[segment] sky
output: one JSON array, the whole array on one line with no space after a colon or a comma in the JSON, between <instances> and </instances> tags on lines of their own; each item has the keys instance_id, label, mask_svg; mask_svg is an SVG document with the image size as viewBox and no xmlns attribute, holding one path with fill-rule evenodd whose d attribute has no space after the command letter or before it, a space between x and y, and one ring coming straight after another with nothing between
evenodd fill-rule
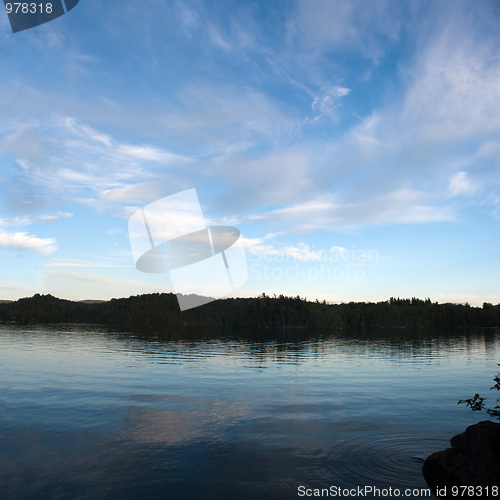
<instances>
[{"instance_id":1,"label":"sky","mask_svg":"<svg viewBox=\"0 0 500 500\"><path fill-rule=\"evenodd\" d=\"M492 0L376 0L190 1L170 0L81 0L74 9L54 21L13 34L6 13L0 15L0 299L16 299L42 292L72 300L103 299L174 290L169 274L146 274L136 269L128 233L128 220L137 210L157 200L195 188L207 224L233 226L240 231L247 258L248 280L233 296L290 295L328 302L383 301L393 297L420 297L443 303L500 304L500 2Z\"/></svg>"}]
</instances>

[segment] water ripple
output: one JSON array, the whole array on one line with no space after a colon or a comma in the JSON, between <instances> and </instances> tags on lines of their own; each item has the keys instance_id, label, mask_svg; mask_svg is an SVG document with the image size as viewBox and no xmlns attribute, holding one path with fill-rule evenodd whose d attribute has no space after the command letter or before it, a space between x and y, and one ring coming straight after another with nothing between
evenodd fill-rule
<instances>
[{"instance_id":1,"label":"water ripple","mask_svg":"<svg viewBox=\"0 0 500 500\"><path fill-rule=\"evenodd\" d=\"M428 454L444 447L442 438L424 438L410 434L368 436L362 434L351 436L349 440L339 444L326 458L326 463L332 464L329 467L332 473L358 485L376 485L380 487L386 487L415 488L417 482L422 484L421 468L423 462Z\"/></svg>"}]
</instances>

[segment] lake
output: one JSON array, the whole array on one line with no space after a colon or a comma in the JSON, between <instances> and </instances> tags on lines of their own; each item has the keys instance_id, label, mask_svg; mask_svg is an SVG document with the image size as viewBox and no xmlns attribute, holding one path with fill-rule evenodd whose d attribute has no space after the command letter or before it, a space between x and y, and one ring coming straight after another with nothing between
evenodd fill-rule
<instances>
[{"instance_id":1,"label":"lake","mask_svg":"<svg viewBox=\"0 0 500 500\"><path fill-rule=\"evenodd\" d=\"M150 337L101 326L78 325L36 326L1 325L0 332L0 486L2 499L261 499L298 498L309 489L369 487L418 490L428 488L421 474L422 461L431 453L448 447L450 438L488 415L473 412L456 402L477 392L493 399L498 395L490 391L500 356L499 330L492 329L431 332L398 331L312 331L298 330L218 332L193 330ZM406 498L421 498L417 490Z\"/></svg>"}]
</instances>

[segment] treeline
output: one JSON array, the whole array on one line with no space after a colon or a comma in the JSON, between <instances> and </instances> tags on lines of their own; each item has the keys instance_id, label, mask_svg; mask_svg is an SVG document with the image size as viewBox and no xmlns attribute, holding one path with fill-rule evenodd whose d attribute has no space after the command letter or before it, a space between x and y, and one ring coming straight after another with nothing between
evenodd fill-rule
<instances>
[{"instance_id":1,"label":"treeline","mask_svg":"<svg viewBox=\"0 0 500 500\"><path fill-rule=\"evenodd\" d=\"M317 301L312 302L299 297L287 297L283 295L271 297L264 294L256 298L230 298L215 301L187 311L180 312L175 294L160 294L156 293L95 303L74 302L56 298L50 295L37 295L8 303L0 303L0 322L31 323L89 323L119 326L126 329L159 332L187 326L214 327L228 329L246 327L263 329L270 328L385 328L484 327L500 327L500 306L486 303L481 308L464 305L433 303L429 300L392 298L387 301L375 303L353 302L341 304L329 304Z\"/></svg>"}]
</instances>

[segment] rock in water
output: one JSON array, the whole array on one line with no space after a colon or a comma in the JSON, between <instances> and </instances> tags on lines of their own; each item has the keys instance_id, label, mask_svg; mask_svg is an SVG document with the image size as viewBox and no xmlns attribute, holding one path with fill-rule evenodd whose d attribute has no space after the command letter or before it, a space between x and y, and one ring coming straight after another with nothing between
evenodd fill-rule
<instances>
[{"instance_id":1,"label":"rock in water","mask_svg":"<svg viewBox=\"0 0 500 500\"><path fill-rule=\"evenodd\" d=\"M440 487L463 486L500 486L500 424L489 421L483 421L468 427L462 434L454 436L450 442L452 447L445 450L433 453L425 461L422 469L424 477L429 485L434 488Z\"/></svg>"}]
</instances>

